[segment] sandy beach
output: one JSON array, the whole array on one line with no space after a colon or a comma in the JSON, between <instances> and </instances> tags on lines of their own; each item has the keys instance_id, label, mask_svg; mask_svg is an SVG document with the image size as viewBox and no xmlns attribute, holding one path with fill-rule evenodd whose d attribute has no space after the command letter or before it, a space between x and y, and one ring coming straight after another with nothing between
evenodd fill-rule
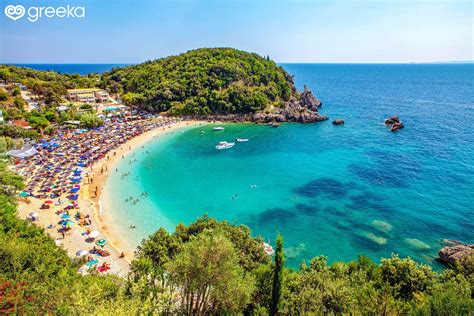
<instances>
[{"instance_id":1,"label":"sandy beach","mask_svg":"<svg viewBox=\"0 0 474 316\"><path fill-rule=\"evenodd\" d=\"M110 268L106 273L113 273L123 277L129 273L129 265L134 255L134 249L122 240L120 232L115 229L112 224L114 219L111 215L103 211L106 207L102 208L100 200L101 194L107 180L109 173L115 170L115 165L124 157L151 139L177 129L206 123L195 121L180 121L167 126L153 129L137 136L124 143L120 147L110 151L107 156L88 167L84 169L84 177L80 184L79 198L77 202L82 216L90 216L91 221L87 228L80 225L73 226L64 236L57 230L55 225L58 220L57 212L64 206L52 204L50 209L39 210L45 200L31 197L18 197L18 217L25 219L32 212L36 212L40 215L34 222L45 230L54 239L57 244L65 249L71 258L75 258L78 251L91 249L94 244L87 240L86 231L97 231L101 234L96 239L105 239L109 242L104 248L111 254L105 257L97 256L97 267L106 262ZM66 200L67 194L62 194L59 199ZM88 267L84 267L84 272Z\"/></svg>"}]
</instances>

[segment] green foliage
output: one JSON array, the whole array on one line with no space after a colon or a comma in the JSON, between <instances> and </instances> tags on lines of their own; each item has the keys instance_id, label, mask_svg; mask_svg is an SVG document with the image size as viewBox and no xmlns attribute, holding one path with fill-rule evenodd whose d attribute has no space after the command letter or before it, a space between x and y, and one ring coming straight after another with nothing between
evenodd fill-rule
<instances>
[{"instance_id":1,"label":"green foliage","mask_svg":"<svg viewBox=\"0 0 474 316\"><path fill-rule=\"evenodd\" d=\"M122 100L128 104L158 111L168 111L172 114L207 114L252 113L263 110L272 106L277 106L289 99L292 94L296 92L291 77L280 67L273 62L258 55L229 48L207 48L189 51L183 54L147 62L137 65L115 69L103 75L102 82L109 91L116 90L123 91Z\"/></svg>"},{"instance_id":2,"label":"green foliage","mask_svg":"<svg viewBox=\"0 0 474 316\"><path fill-rule=\"evenodd\" d=\"M181 251L166 266L169 281L180 294L182 298L181 307L182 312L189 314L195 313L200 314L208 313L212 314L235 313L245 308L250 300L254 285L254 281L239 264L237 253L232 244L222 232L210 231L205 231L200 234L192 237L190 241L184 244Z\"/></svg>"},{"instance_id":3,"label":"green foliage","mask_svg":"<svg viewBox=\"0 0 474 316\"><path fill-rule=\"evenodd\" d=\"M103 124L104 123L103 120L99 119L94 113L83 113L79 118L81 126L88 128L94 128L99 126Z\"/></svg>"},{"instance_id":4,"label":"green foliage","mask_svg":"<svg viewBox=\"0 0 474 316\"><path fill-rule=\"evenodd\" d=\"M25 141L21 138L14 139L10 137L0 136L0 155L5 152L11 149L19 149L23 146L24 142Z\"/></svg>"},{"instance_id":5,"label":"green foliage","mask_svg":"<svg viewBox=\"0 0 474 316\"><path fill-rule=\"evenodd\" d=\"M396 297L408 300L416 299L417 296L424 292L429 291L435 275L429 266L419 264L409 258L403 260L394 254L390 259L382 259L381 264L381 277L382 281L386 282L396 290Z\"/></svg>"},{"instance_id":6,"label":"green foliage","mask_svg":"<svg viewBox=\"0 0 474 316\"><path fill-rule=\"evenodd\" d=\"M32 111L30 116L28 117L28 121L31 127L38 129L43 134L44 129L50 125L50 122L46 119L44 115L36 111Z\"/></svg>"},{"instance_id":7,"label":"green foliage","mask_svg":"<svg viewBox=\"0 0 474 316\"><path fill-rule=\"evenodd\" d=\"M42 229L16 216L15 193L24 187L21 177L11 172L4 161L0 161L0 314L90 314L94 315L115 314L244 314L255 315L280 314L285 315L332 314L379 315L413 314L426 315L470 315L474 307L472 296L472 268L470 258L462 266L436 273L427 266L416 263L412 259L393 256L376 264L365 256L348 263L338 262L328 265L326 256L314 257L309 264L302 263L298 271L283 268L283 240L278 236L274 266L262 250L261 239L251 237L248 227L232 225L205 216L188 226L180 224L172 235L162 228L142 242L132 263L132 272L128 281L114 276L80 275L76 273L78 262L69 258ZM277 300L273 294L281 292L281 299Z\"/></svg>"},{"instance_id":8,"label":"green foliage","mask_svg":"<svg viewBox=\"0 0 474 316\"><path fill-rule=\"evenodd\" d=\"M0 101L4 101L8 100L9 96L7 92L5 90L1 89L0 90Z\"/></svg>"},{"instance_id":9,"label":"green foliage","mask_svg":"<svg viewBox=\"0 0 474 316\"><path fill-rule=\"evenodd\" d=\"M284 264L283 243L283 237L279 234L276 240L275 261L273 275L272 295L271 300L270 311L270 315L277 315L279 311L279 308L281 296L283 280L283 268Z\"/></svg>"},{"instance_id":10,"label":"green foliage","mask_svg":"<svg viewBox=\"0 0 474 316\"><path fill-rule=\"evenodd\" d=\"M20 96L21 92L19 87L17 86L15 86L12 90L12 96Z\"/></svg>"},{"instance_id":11,"label":"green foliage","mask_svg":"<svg viewBox=\"0 0 474 316\"><path fill-rule=\"evenodd\" d=\"M38 95L40 99L47 105L52 104L57 105L62 101L67 89L95 87L100 83L100 76L97 74L91 74L84 76L77 74L60 74L54 71L41 71L28 68L6 65L0 65L0 79L4 80L8 83L20 83L25 85L33 93ZM13 88L13 95L19 95L20 91L18 87Z\"/></svg>"},{"instance_id":12,"label":"green foliage","mask_svg":"<svg viewBox=\"0 0 474 316\"><path fill-rule=\"evenodd\" d=\"M39 136L37 132L32 130L28 130L18 126L11 125L5 124L1 124L0 127L0 136L3 136L13 138L26 138L37 139Z\"/></svg>"},{"instance_id":13,"label":"green foliage","mask_svg":"<svg viewBox=\"0 0 474 316\"><path fill-rule=\"evenodd\" d=\"M86 103L82 104L81 104L79 108L82 110L92 110L93 108L94 107L90 104Z\"/></svg>"}]
</instances>

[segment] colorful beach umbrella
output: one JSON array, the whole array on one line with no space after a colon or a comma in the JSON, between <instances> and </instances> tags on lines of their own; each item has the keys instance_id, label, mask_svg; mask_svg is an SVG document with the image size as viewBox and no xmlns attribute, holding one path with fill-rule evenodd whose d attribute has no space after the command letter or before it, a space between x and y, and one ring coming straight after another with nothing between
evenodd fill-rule
<instances>
[{"instance_id":1,"label":"colorful beach umbrella","mask_svg":"<svg viewBox=\"0 0 474 316\"><path fill-rule=\"evenodd\" d=\"M100 239L96 241L96 245L103 247L104 246L107 244L107 240L103 239Z\"/></svg>"},{"instance_id":2,"label":"colorful beach umbrella","mask_svg":"<svg viewBox=\"0 0 474 316\"><path fill-rule=\"evenodd\" d=\"M81 250L77 252L76 255L76 256L81 257L87 255L89 252L86 250Z\"/></svg>"},{"instance_id":3,"label":"colorful beach umbrella","mask_svg":"<svg viewBox=\"0 0 474 316\"><path fill-rule=\"evenodd\" d=\"M60 217L63 219L67 219L71 218L70 215L66 214L64 214Z\"/></svg>"},{"instance_id":4,"label":"colorful beach umbrella","mask_svg":"<svg viewBox=\"0 0 474 316\"><path fill-rule=\"evenodd\" d=\"M51 204L54 202L52 200L48 200L43 203L47 204Z\"/></svg>"},{"instance_id":5,"label":"colorful beach umbrella","mask_svg":"<svg viewBox=\"0 0 474 316\"><path fill-rule=\"evenodd\" d=\"M62 225L66 227L72 227L74 224L74 222L68 219L66 219L62 221Z\"/></svg>"}]
</instances>

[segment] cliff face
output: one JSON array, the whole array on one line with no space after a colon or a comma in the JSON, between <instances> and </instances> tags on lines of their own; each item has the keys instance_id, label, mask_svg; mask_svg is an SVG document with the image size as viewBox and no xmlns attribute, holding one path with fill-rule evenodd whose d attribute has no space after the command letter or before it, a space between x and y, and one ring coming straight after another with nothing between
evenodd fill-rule
<instances>
[{"instance_id":1,"label":"cliff face","mask_svg":"<svg viewBox=\"0 0 474 316\"><path fill-rule=\"evenodd\" d=\"M305 86L303 91L300 95L294 96L284 103L282 107L277 108L272 111L263 111L252 114L240 114L193 116L190 117L201 119L225 121L242 122L249 121L259 123L284 122L294 122L309 123L325 121L329 118L320 114L318 109L322 106L322 102Z\"/></svg>"}]
</instances>

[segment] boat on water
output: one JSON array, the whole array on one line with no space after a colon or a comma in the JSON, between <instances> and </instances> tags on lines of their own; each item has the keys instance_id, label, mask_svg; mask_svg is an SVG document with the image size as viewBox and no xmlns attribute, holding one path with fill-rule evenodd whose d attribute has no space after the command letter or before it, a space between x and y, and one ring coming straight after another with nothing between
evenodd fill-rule
<instances>
[{"instance_id":1,"label":"boat on water","mask_svg":"<svg viewBox=\"0 0 474 316\"><path fill-rule=\"evenodd\" d=\"M236 143L231 143L226 141L222 141L220 142L216 145L216 149L218 150L222 150L232 148L235 144Z\"/></svg>"},{"instance_id":2,"label":"boat on water","mask_svg":"<svg viewBox=\"0 0 474 316\"><path fill-rule=\"evenodd\" d=\"M239 142L248 142L249 140L250 139L242 138L236 138L236 141Z\"/></svg>"},{"instance_id":3,"label":"boat on water","mask_svg":"<svg viewBox=\"0 0 474 316\"><path fill-rule=\"evenodd\" d=\"M274 254L274 250L272 246L269 244L265 242L262 243L262 244L264 251L267 255L272 255Z\"/></svg>"},{"instance_id":4,"label":"boat on water","mask_svg":"<svg viewBox=\"0 0 474 316\"><path fill-rule=\"evenodd\" d=\"M217 126L219 127L214 127L213 130L216 131L223 131L224 129L224 127L223 127Z\"/></svg>"}]
</instances>

